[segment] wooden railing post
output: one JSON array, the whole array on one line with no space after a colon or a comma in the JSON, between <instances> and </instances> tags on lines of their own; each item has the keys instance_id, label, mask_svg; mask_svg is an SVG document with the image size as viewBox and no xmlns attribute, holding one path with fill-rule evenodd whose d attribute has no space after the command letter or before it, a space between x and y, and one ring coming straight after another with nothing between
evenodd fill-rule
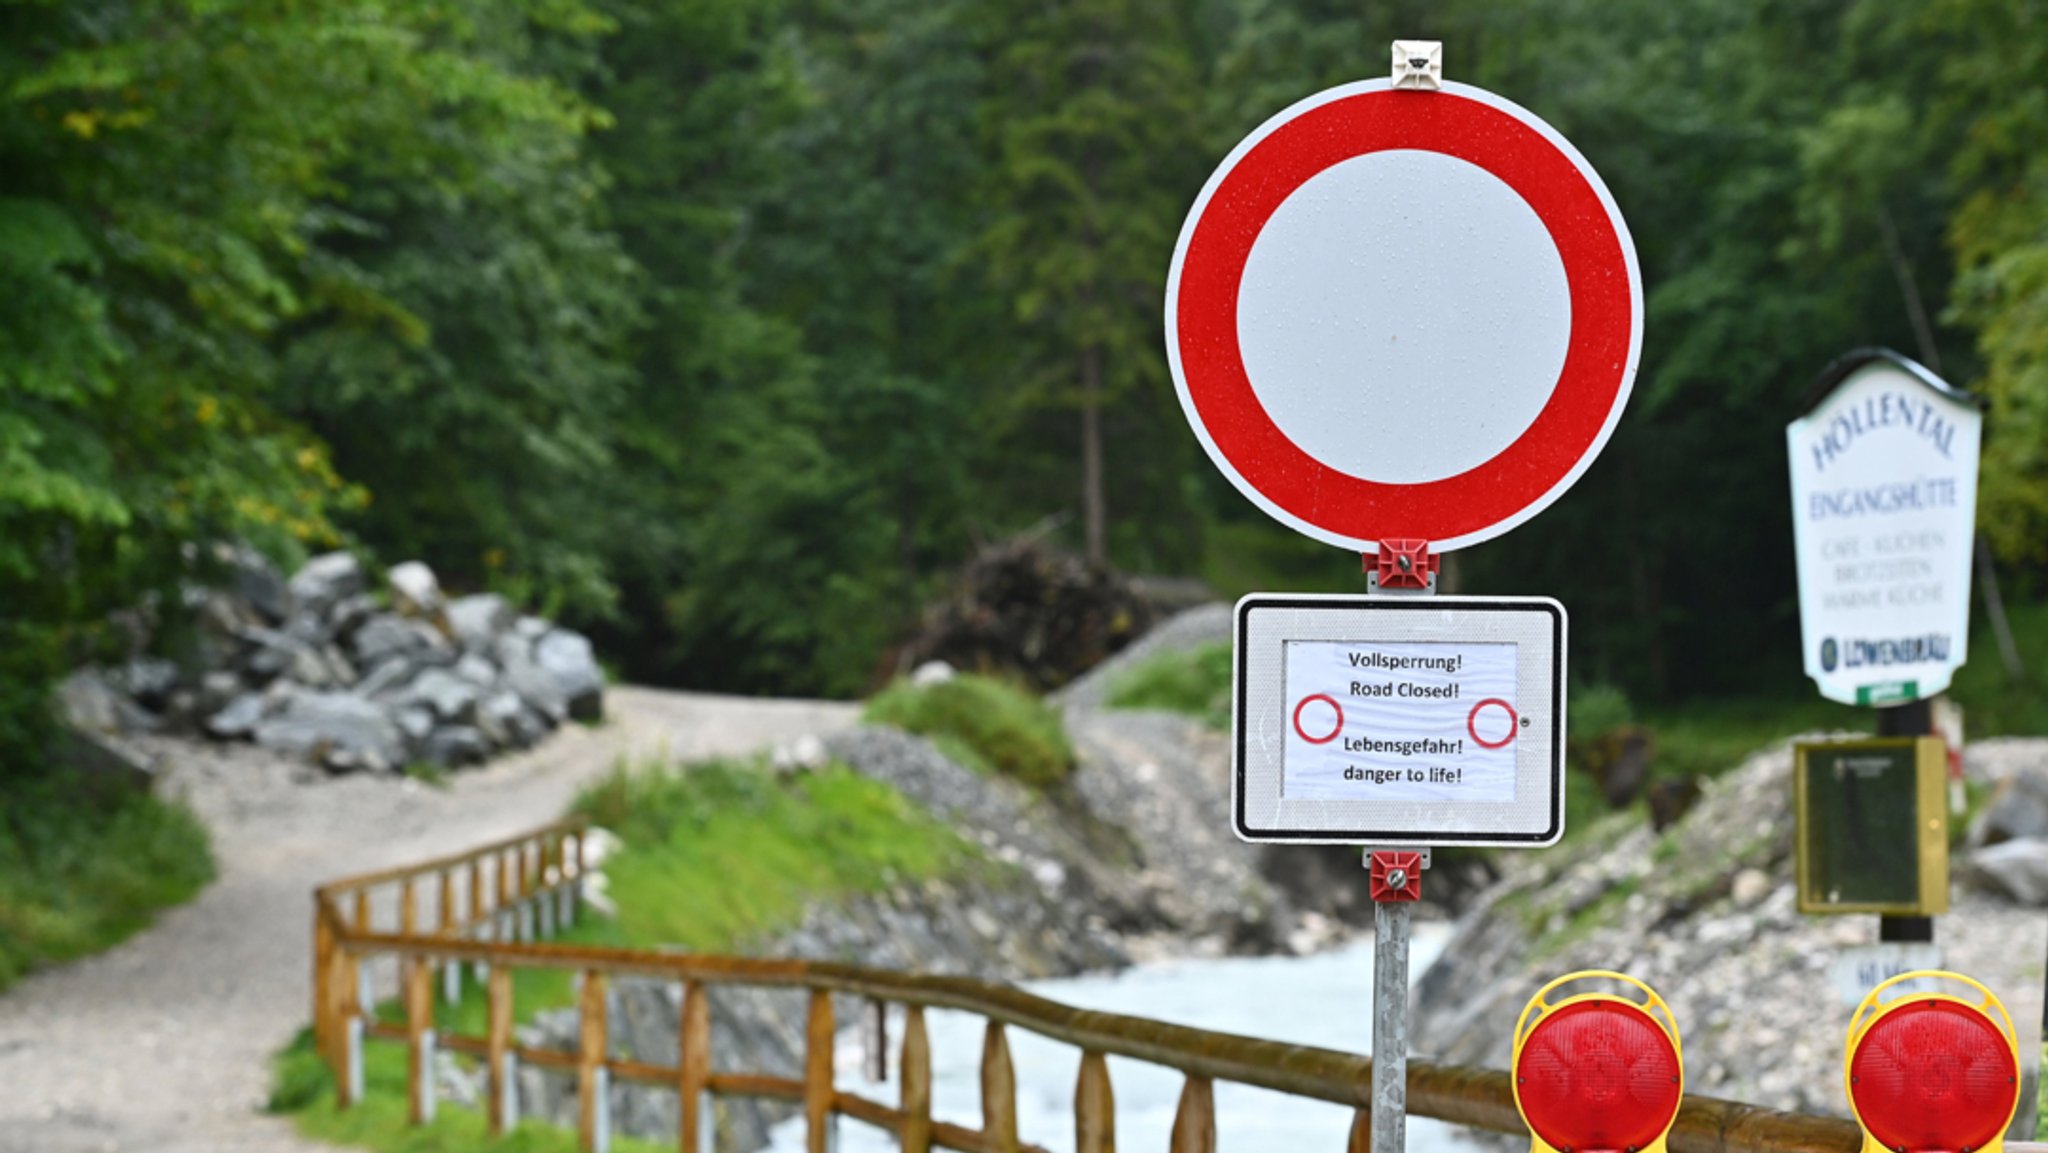
<instances>
[{"instance_id":1,"label":"wooden railing post","mask_svg":"<svg viewBox=\"0 0 2048 1153\"><path fill-rule=\"evenodd\" d=\"M358 987L356 999L358 1013L368 1013L374 1004L373 991L369 986L371 978L366 960L359 958L351 968L350 975ZM352 929L358 934L367 934L371 932L371 916L372 912L369 888L365 886L355 891Z\"/></svg>"},{"instance_id":2,"label":"wooden railing post","mask_svg":"<svg viewBox=\"0 0 2048 1153\"><path fill-rule=\"evenodd\" d=\"M1075 1099L1076 1153L1115 1153L1114 1120L1114 1100L1105 1057L1099 1052L1088 1051L1083 1053L1077 1078Z\"/></svg>"},{"instance_id":3,"label":"wooden railing post","mask_svg":"<svg viewBox=\"0 0 2048 1153\"><path fill-rule=\"evenodd\" d=\"M508 1103L516 1088L510 1083L509 1053L513 1016L512 970L499 965L491 970L487 984L488 1013L487 1036L488 1102L487 1132L493 1137L503 1135Z\"/></svg>"},{"instance_id":4,"label":"wooden railing post","mask_svg":"<svg viewBox=\"0 0 2048 1153\"><path fill-rule=\"evenodd\" d=\"M680 1153L700 1153L704 1148L705 1126L710 1123L703 1110L710 1072L711 1047L708 995L701 981L686 983L681 1008L679 1043Z\"/></svg>"},{"instance_id":5,"label":"wooden railing post","mask_svg":"<svg viewBox=\"0 0 2048 1153\"><path fill-rule=\"evenodd\" d=\"M1213 1085L1209 1078L1190 1075L1186 1078L1175 1118L1171 1140L1171 1153L1216 1153L1216 1131L1214 1114Z\"/></svg>"},{"instance_id":6,"label":"wooden railing post","mask_svg":"<svg viewBox=\"0 0 2048 1153\"><path fill-rule=\"evenodd\" d=\"M442 869L438 874L437 909L437 935L445 938L454 936L456 923L454 908L456 887L453 869ZM442 976L443 999L452 1004L460 999L460 961L448 960L435 963Z\"/></svg>"},{"instance_id":7,"label":"wooden railing post","mask_svg":"<svg viewBox=\"0 0 2048 1153\"><path fill-rule=\"evenodd\" d=\"M469 894L465 920L472 928L480 922L486 907L486 892L483 867L481 859L473 859L468 863L469 877Z\"/></svg>"},{"instance_id":8,"label":"wooden railing post","mask_svg":"<svg viewBox=\"0 0 2048 1153\"><path fill-rule=\"evenodd\" d=\"M337 1109L347 1109L355 1103L357 1094L355 1074L360 1062L360 1017L367 1009L361 993L360 959L344 945L337 944L334 970L330 987L336 1007L335 1027L338 1056L335 1083Z\"/></svg>"},{"instance_id":9,"label":"wooden railing post","mask_svg":"<svg viewBox=\"0 0 2048 1153\"><path fill-rule=\"evenodd\" d=\"M401 963L405 971L405 1001L407 1016L409 1121L415 1126L432 1122L435 1106L432 965L423 958L403 958Z\"/></svg>"},{"instance_id":10,"label":"wooden railing post","mask_svg":"<svg viewBox=\"0 0 2048 1153\"><path fill-rule=\"evenodd\" d=\"M587 830L580 829L575 833L572 878L564 913L564 925L572 925L579 914L586 867L586 854Z\"/></svg>"},{"instance_id":11,"label":"wooden railing post","mask_svg":"<svg viewBox=\"0 0 2048 1153\"><path fill-rule=\"evenodd\" d=\"M400 917L400 934L408 937L416 934L418 926L416 886L413 879L407 878L401 884Z\"/></svg>"},{"instance_id":12,"label":"wooden railing post","mask_svg":"<svg viewBox=\"0 0 2048 1153\"><path fill-rule=\"evenodd\" d=\"M539 843L538 853L539 857L538 879L534 900L538 939L550 940L556 933L553 896L558 879L558 872L553 865L556 848L556 837L551 833L543 836Z\"/></svg>"},{"instance_id":13,"label":"wooden railing post","mask_svg":"<svg viewBox=\"0 0 2048 1153\"><path fill-rule=\"evenodd\" d=\"M904 1035L900 1060L901 1076L901 1106L904 1118L901 1140L901 1153L929 1153L931 1146L931 1057L923 1006L908 1004L905 1008Z\"/></svg>"},{"instance_id":14,"label":"wooden railing post","mask_svg":"<svg viewBox=\"0 0 2048 1153\"><path fill-rule=\"evenodd\" d=\"M528 840L515 849L521 870L520 885L521 900L516 914L519 924L518 939L525 943L535 941L537 934L537 912L536 905L539 876L538 862L539 844L534 840Z\"/></svg>"},{"instance_id":15,"label":"wooden railing post","mask_svg":"<svg viewBox=\"0 0 2048 1153\"><path fill-rule=\"evenodd\" d=\"M1014 1072L1003 1026L1000 1022L990 1020L986 1028L981 1073L983 1128L988 1148L995 1153L1018 1153L1018 1130L1016 1113Z\"/></svg>"},{"instance_id":16,"label":"wooden railing post","mask_svg":"<svg viewBox=\"0 0 2048 1153\"><path fill-rule=\"evenodd\" d=\"M804 1090L807 1153L828 1153L834 1088L833 1050L835 1029L831 994L823 990L812 990L807 1021Z\"/></svg>"},{"instance_id":17,"label":"wooden railing post","mask_svg":"<svg viewBox=\"0 0 2048 1153\"><path fill-rule=\"evenodd\" d=\"M1368 1108L1361 1107L1356 1110L1347 1145L1347 1153L1371 1153L1371 1114Z\"/></svg>"},{"instance_id":18,"label":"wooden railing post","mask_svg":"<svg viewBox=\"0 0 2048 1153\"><path fill-rule=\"evenodd\" d=\"M507 866L507 856L503 851L493 856L496 885L496 897L492 914L492 939L497 940L510 940L511 934L507 927L508 910L513 898L512 875Z\"/></svg>"},{"instance_id":19,"label":"wooden railing post","mask_svg":"<svg viewBox=\"0 0 2048 1153\"><path fill-rule=\"evenodd\" d=\"M580 1007L580 1046L578 1058L579 1134L582 1149L587 1153L595 1153L608 1143L608 1102L603 1099L607 1086L603 1068L607 1051L606 976L601 970L589 970L584 973Z\"/></svg>"},{"instance_id":20,"label":"wooden railing post","mask_svg":"<svg viewBox=\"0 0 2048 1153\"><path fill-rule=\"evenodd\" d=\"M335 947L332 928L324 914L323 897L316 891L313 901L313 1020L315 1048L337 1079L341 1074L338 1061L335 1031L338 1018L334 1011L331 983Z\"/></svg>"}]
</instances>

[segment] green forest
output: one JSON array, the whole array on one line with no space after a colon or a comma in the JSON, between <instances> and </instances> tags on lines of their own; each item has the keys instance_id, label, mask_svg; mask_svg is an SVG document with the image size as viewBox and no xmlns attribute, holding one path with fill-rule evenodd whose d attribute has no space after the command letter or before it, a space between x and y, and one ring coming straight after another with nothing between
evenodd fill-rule
<instances>
[{"instance_id":1,"label":"green forest","mask_svg":"<svg viewBox=\"0 0 2048 1153\"><path fill-rule=\"evenodd\" d=\"M1853 346L1889 345L1989 399L1979 519L2010 602L2048 595L2048 4L2006 0L3 0L0 20L0 747L23 749L53 678L120 642L109 615L207 577L205 542L246 540L283 562L342 545L383 561L424 558L452 588L500 590L584 628L626 679L747 692L851 696L875 685L924 606L979 546L1033 528L1126 572L1199 575L1228 595L1255 586L1360 590L1357 559L1274 526L1213 471L1182 418L1162 354L1161 297L1174 237L1202 181L1235 141L1278 109L1326 85L1384 74L1393 37L1442 39L1447 77L1500 92L1558 126L1604 175L1639 245L1648 310L1642 367L1620 431L1572 495L1512 537L1457 555L1463 591L1555 594L1571 608L1576 669L1651 703L1800 684L1783 428L1820 368Z\"/></svg>"}]
</instances>

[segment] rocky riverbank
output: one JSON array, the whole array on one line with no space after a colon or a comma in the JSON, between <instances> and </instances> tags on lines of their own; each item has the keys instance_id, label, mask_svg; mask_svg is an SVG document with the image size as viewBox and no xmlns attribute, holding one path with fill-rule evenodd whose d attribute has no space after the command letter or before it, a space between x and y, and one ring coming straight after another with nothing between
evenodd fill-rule
<instances>
[{"instance_id":1,"label":"rocky riverbank","mask_svg":"<svg viewBox=\"0 0 2048 1153\"><path fill-rule=\"evenodd\" d=\"M1851 1011L1837 994L1829 972L1844 948L1876 942L1876 916L1806 917L1795 910L1791 754L1788 744L1758 754L1730 774L1708 783L1696 809L1660 835L1639 818L1623 813L1558 850L1510 855L1503 878L1460 923L1442 958L1419 984L1412 1037L1416 1052L1439 1061L1506 1068L1516 1014L1537 988L1556 976L1585 968L1618 969L1648 981L1674 1007L1684 1038L1689 1091L1791 1110L1844 1115L1841 1075L1843 1037ZM1946 966L1984 981L2004 999L2020 1030L2023 1051L2038 1043L2048 917L1992 886L1964 880L1955 886L1952 912L1936 921ZM2016 776L2039 782L2024 795L2048 798L2048 739L2011 739L1977 744L1966 759L1972 779L2017 797ZM1958 876L1979 876L1972 854L1963 854ZM2038 833L2048 838L2048 815Z\"/></svg>"}]
</instances>

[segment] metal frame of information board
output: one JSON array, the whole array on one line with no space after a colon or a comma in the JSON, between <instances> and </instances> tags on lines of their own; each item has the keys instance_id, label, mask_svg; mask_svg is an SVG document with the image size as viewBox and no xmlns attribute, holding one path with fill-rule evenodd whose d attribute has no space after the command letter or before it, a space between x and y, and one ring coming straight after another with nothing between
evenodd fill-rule
<instances>
[{"instance_id":1,"label":"metal frame of information board","mask_svg":"<svg viewBox=\"0 0 2048 1153\"><path fill-rule=\"evenodd\" d=\"M1317 843L1396 847L1450 846L1467 844L1536 847L1555 843L1562 835L1564 826L1565 657L1568 625L1563 607L1549 598L1510 598L1371 595L1255 594L1239 601L1234 619L1232 812L1234 830L1241 839L1255 843ZM1250 694L1246 691L1251 644L1248 639L1249 614L1260 609L1360 611L1395 614L1426 614L1438 617L1465 612L1499 615L1525 613L1547 617L1550 652L1548 718L1554 726L1544 780L1549 794L1548 820L1544 829L1524 831L1449 831L1414 828L1359 828L1293 829L1250 826L1247 806L1249 787L1247 779ZM1386 638L1430 643L1429 637Z\"/></svg>"},{"instance_id":2,"label":"metal frame of information board","mask_svg":"<svg viewBox=\"0 0 2048 1153\"><path fill-rule=\"evenodd\" d=\"M1797 901L1799 912L1811 914L1879 914L1894 917L1923 917L1948 911L1949 903L1948 808L1946 750L1940 738L1928 736L1803 743L1795 744L1794 775L1795 785ZM1915 805L1914 844L1899 846L1898 852L1916 855L1919 899L1912 902L1830 902L1813 890L1813 854L1818 850L1813 841L1808 778L1810 757L1813 753L1904 751L1913 752Z\"/></svg>"}]
</instances>

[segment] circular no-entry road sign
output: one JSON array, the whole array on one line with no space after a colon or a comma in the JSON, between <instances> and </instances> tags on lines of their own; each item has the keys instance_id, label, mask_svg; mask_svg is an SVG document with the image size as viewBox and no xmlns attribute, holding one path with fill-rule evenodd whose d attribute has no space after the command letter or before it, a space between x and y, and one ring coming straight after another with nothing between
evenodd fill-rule
<instances>
[{"instance_id":1,"label":"circular no-entry road sign","mask_svg":"<svg viewBox=\"0 0 2048 1153\"><path fill-rule=\"evenodd\" d=\"M1372 553L1387 539L1423 539L1442 552L1491 539L1537 514L1574 483L1605 444L1629 394L1641 346L1643 308L1635 252L1623 219L1597 173L1560 134L1531 113L1489 92L1448 82L1438 91L1398 91L1380 79L1333 88L1288 107L1242 141L1209 178L1183 226L1169 275L1165 324L1168 357L1184 410L1211 459L1242 492L1272 516L1317 540Z\"/></svg>"}]
</instances>

